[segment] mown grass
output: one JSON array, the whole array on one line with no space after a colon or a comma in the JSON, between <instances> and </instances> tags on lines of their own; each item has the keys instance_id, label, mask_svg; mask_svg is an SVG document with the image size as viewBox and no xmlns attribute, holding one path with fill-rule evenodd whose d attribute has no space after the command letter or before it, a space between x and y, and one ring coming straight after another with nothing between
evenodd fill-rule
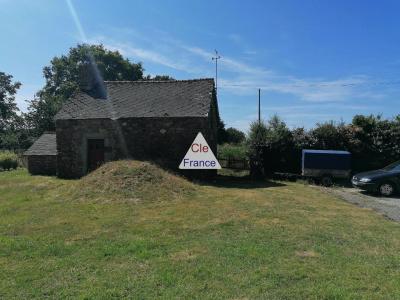
<instances>
[{"instance_id":1,"label":"mown grass","mask_svg":"<svg viewBox=\"0 0 400 300\"><path fill-rule=\"evenodd\" d=\"M353 206L311 187L296 183L252 182L231 178L220 178L212 184L193 185L194 189L182 197L172 197L167 193L155 193L156 197L142 195L141 201L120 201L125 195L114 197L110 194L91 190L92 195L79 196L74 189L82 189L82 181L28 175L24 170L0 173L0 298L127 298L168 298L233 299L248 298L291 299L339 299L343 298L394 299L400 296L400 226L368 210ZM107 201L99 201L99 197L105 197Z\"/></svg>"}]
</instances>

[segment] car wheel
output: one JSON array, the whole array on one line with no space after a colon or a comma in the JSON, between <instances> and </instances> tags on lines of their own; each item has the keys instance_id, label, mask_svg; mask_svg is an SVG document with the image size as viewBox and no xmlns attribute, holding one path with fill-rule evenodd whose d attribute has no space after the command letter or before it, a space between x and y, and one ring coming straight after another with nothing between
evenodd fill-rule
<instances>
[{"instance_id":1,"label":"car wheel","mask_svg":"<svg viewBox=\"0 0 400 300\"><path fill-rule=\"evenodd\" d=\"M384 183L379 186L379 193L383 196L388 197L393 195L395 191L395 188L393 184L388 182Z\"/></svg>"},{"instance_id":2,"label":"car wheel","mask_svg":"<svg viewBox=\"0 0 400 300\"><path fill-rule=\"evenodd\" d=\"M321 180L321 184L326 187L328 187L332 186L333 182L333 180L331 176L325 175L326 176L322 176Z\"/></svg>"}]
</instances>

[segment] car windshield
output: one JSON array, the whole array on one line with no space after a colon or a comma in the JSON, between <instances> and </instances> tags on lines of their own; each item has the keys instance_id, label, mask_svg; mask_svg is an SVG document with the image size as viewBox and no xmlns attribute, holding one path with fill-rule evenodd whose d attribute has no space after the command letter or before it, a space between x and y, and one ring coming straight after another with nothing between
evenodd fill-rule
<instances>
[{"instance_id":1,"label":"car windshield","mask_svg":"<svg viewBox=\"0 0 400 300\"><path fill-rule=\"evenodd\" d=\"M387 171L400 170L400 161L396 161L398 162L395 162L383 168L383 170Z\"/></svg>"}]
</instances>

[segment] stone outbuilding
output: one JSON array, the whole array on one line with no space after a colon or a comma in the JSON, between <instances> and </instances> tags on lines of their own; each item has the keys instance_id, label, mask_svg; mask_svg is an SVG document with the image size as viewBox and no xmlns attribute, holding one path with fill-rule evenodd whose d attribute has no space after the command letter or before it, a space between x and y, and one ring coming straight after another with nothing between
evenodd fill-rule
<instances>
[{"instance_id":1,"label":"stone outbuilding","mask_svg":"<svg viewBox=\"0 0 400 300\"><path fill-rule=\"evenodd\" d=\"M156 161L176 169L192 143L198 132L202 132L212 150L216 155L217 141L218 108L213 79L197 79L193 80L145 81L124 81L104 82L105 93L103 97L96 93L76 92L56 115L57 175L64 178L79 178L94 169L103 162L127 158Z\"/></svg>"},{"instance_id":2,"label":"stone outbuilding","mask_svg":"<svg viewBox=\"0 0 400 300\"><path fill-rule=\"evenodd\" d=\"M57 157L56 140L56 136L55 132L51 133L44 133L24 154L27 163L27 167L29 172L34 175L56 175L57 169Z\"/></svg>"}]
</instances>

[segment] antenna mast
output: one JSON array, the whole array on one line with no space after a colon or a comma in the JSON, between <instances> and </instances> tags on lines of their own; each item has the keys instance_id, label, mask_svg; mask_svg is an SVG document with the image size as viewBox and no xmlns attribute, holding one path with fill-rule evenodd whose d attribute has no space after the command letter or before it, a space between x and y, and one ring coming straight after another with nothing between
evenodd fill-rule
<instances>
[{"instance_id":1,"label":"antenna mast","mask_svg":"<svg viewBox=\"0 0 400 300\"><path fill-rule=\"evenodd\" d=\"M221 57L218 53L217 49L216 51L215 49L215 55L216 56L212 57L213 62L215 59L215 89L217 95L218 83L218 61Z\"/></svg>"},{"instance_id":2,"label":"antenna mast","mask_svg":"<svg viewBox=\"0 0 400 300\"><path fill-rule=\"evenodd\" d=\"M258 121L260 125L261 122L261 90L259 87L258 92Z\"/></svg>"}]
</instances>

